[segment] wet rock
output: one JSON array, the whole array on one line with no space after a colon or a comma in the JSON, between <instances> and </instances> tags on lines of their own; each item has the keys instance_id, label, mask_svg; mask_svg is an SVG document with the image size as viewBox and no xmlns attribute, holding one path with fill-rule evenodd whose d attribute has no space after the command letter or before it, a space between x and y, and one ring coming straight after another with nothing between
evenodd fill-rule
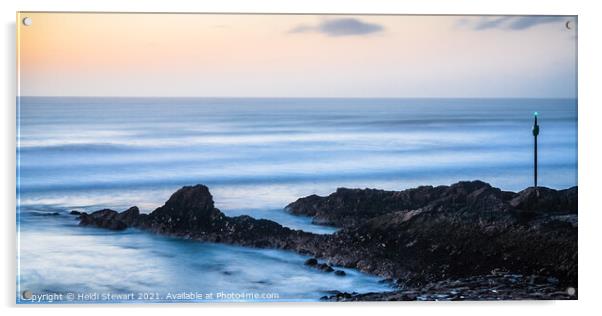
<instances>
[{"instance_id":1,"label":"wet rock","mask_svg":"<svg viewBox=\"0 0 602 316\"><path fill-rule=\"evenodd\" d=\"M312 266L316 266L318 264L318 260L315 258L309 258L311 259L307 259L304 263L305 265Z\"/></svg>"},{"instance_id":2,"label":"wet rock","mask_svg":"<svg viewBox=\"0 0 602 316\"><path fill-rule=\"evenodd\" d=\"M326 197L314 195L299 199L288 205L285 209L293 214L309 216L313 217L315 223L335 225L341 227L351 227L360 224L369 219L386 214L403 211L416 210L427 206L429 210L437 210L443 208L461 211L486 211L491 213L505 211L512 208L507 202L517 194L503 191L481 181L467 181L448 186L423 186L402 191L389 191L370 189L354 189L340 188L334 193Z\"/></svg>"},{"instance_id":3,"label":"wet rock","mask_svg":"<svg viewBox=\"0 0 602 316\"><path fill-rule=\"evenodd\" d=\"M563 211L566 213L576 214L578 206L577 191L577 187L573 187L565 190L555 190L543 187L538 187L536 190L533 186L518 193L510 202L512 206L520 210L536 212L554 212Z\"/></svg>"},{"instance_id":4,"label":"wet rock","mask_svg":"<svg viewBox=\"0 0 602 316\"><path fill-rule=\"evenodd\" d=\"M211 232L224 225L224 214L214 207L214 203L211 195L207 187L203 185L195 185L181 188L172 195L165 204L152 212L148 222L141 225L154 229L160 233L166 233L171 234L175 233L201 231L206 232Z\"/></svg>"},{"instance_id":5,"label":"wet rock","mask_svg":"<svg viewBox=\"0 0 602 316\"><path fill-rule=\"evenodd\" d=\"M338 270L334 271L334 274L338 276L344 276L346 275L345 271L341 270Z\"/></svg>"},{"instance_id":6,"label":"wet rock","mask_svg":"<svg viewBox=\"0 0 602 316\"><path fill-rule=\"evenodd\" d=\"M78 216L82 214L82 212L74 210L73 210L68 214L73 215L74 215Z\"/></svg>"},{"instance_id":7,"label":"wet rock","mask_svg":"<svg viewBox=\"0 0 602 316\"><path fill-rule=\"evenodd\" d=\"M546 280L548 283L557 284L559 283L559 279L555 277L550 276L550 278L549 276Z\"/></svg>"},{"instance_id":8,"label":"wet rock","mask_svg":"<svg viewBox=\"0 0 602 316\"><path fill-rule=\"evenodd\" d=\"M333 272L334 270L331 266L325 263L320 263L322 264L317 264L315 267L319 270L326 272Z\"/></svg>"},{"instance_id":9,"label":"wet rock","mask_svg":"<svg viewBox=\"0 0 602 316\"><path fill-rule=\"evenodd\" d=\"M407 287L395 291L359 294L355 293L343 293L337 292L325 296L320 300L337 301L438 301L477 300L570 300L577 299L576 289L572 289L571 293L559 286L551 286L545 283L530 284L524 277L518 286L502 275L482 275L456 279L446 279L416 287ZM536 278L545 282L545 277Z\"/></svg>"},{"instance_id":10,"label":"wet rock","mask_svg":"<svg viewBox=\"0 0 602 316\"><path fill-rule=\"evenodd\" d=\"M539 277L521 277L517 275L533 275L556 278L558 282L544 282L550 288L577 286L577 233L576 220L566 220L567 216L576 218L577 189L555 190L542 188L537 202L533 202L533 194L529 189L516 193L503 191L479 180L438 187L427 186L401 191L339 189L328 197L310 196L290 204L287 209L293 213L313 216L315 221L332 223L344 228L332 235L319 235L286 228L275 222L246 216L229 217L216 208L208 188L202 185L183 187L172 195L166 203L149 214L141 214L135 206L121 213L107 209L80 215L80 224L118 230L133 227L161 234L197 240L234 244L251 247L288 249L303 254L327 259L330 264L357 269L386 278L398 280L400 286L421 288L428 292L426 296L396 293L388 299L450 299L530 297L548 297L545 290L537 290L542 283ZM306 264L326 272L335 271L330 265L309 259ZM478 292L454 289L451 293L451 286L482 289ZM500 289L491 287L491 281L502 284ZM511 296L503 287L515 288ZM527 292L516 296L516 289ZM452 283L462 279L462 286ZM540 294L526 295L532 290ZM450 289L449 293L438 291Z\"/></svg>"},{"instance_id":11,"label":"wet rock","mask_svg":"<svg viewBox=\"0 0 602 316\"><path fill-rule=\"evenodd\" d=\"M558 209L554 214L540 213L527 220L523 215L524 210L513 208L511 201L517 197L516 193L502 191L480 181L473 181L438 187L420 187L418 192L430 199L414 198L412 189L400 192L413 198L397 203L420 207L416 209L395 211L363 220L359 223L341 230L328 238L326 242L316 244L314 252L335 264L355 268L387 278L401 279L404 284L418 285L453 277L460 278L472 275L485 275L497 268L501 274L511 271L516 274L547 274L558 278L562 284L575 284L577 277L577 230L575 225L559 219L559 213L570 212ZM302 206L314 210L316 214L329 213L332 208L318 209L322 202L325 207L334 207L339 200L345 201L344 205L363 205L372 199L372 193L358 193L354 200L348 191L344 191L343 198L339 195L342 190L338 190L327 198L311 197L312 204ZM566 205L572 205L577 195L549 189L545 195L551 198L556 195L567 197ZM342 205L340 210L336 208L332 212L342 215L341 219L355 212L344 214Z\"/></svg>"},{"instance_id":12,"label":"wet rock","mask_svg":"<svg viewBox=\"0 0 602 316\"><path fill-rule=\"evenodd\" d=\"M138 207L134 206L130 208L117 215L116 218L117 219L127 224L128 225L132 225L138 218L140 214Z\"/></svg>"},{"instance_id":13,"label":"wet rock","mask_svg":"<svg viewBox=\"0 0 602 316\"><path fill-rule=\"evenodd\" d=\"M127 228L127 224L117 218L118 213L116 211L108 209L104 209L88 214L84 213L80 215L80 226L94 226L114 230L123 230Z\"/></svg>"},{"instance_id":14,"label":"wet rock","mask_svg":"<svg viewBox=\"0 0 602 316\"><path fill-rule=\"evenodd\" d=\"M117 230L133 227L161 234L205 241L217 242L264 248L295 248L302 240L311 238L313 234L292 230L272 221L261 219L255 219L249 216L226 217L219 209L214 207L213 199L207 187L203 185L182 187L172 195L165 204L149 214L140 214L138 207L132 207L120 214L113 210L105 209L89 214L80 214L80 226L93 226Z\"/></svg>"}]
</instances>

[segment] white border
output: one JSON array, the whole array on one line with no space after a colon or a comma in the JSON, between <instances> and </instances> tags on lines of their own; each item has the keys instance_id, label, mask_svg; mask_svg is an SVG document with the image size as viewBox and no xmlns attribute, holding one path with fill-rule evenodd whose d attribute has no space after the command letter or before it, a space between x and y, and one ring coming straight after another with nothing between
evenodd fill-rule
<instances>
[{"instance_id":1,"label":"white border","mask_svg":"<svg viewBox=\"0 0 602 316\"><path fill-rule=\"evenodd\" d=\"M28 314L65 315L120 313L142 313L156 315L168 313L168 309L177 308L176 313L213 315L225 313L257 315L314 315L318 314L339 315L391 314L448 315L519 315L523 314L556 315L575 315L599 312L600 271L602 267L600 248L602 217L596 196L600 195L596 181L601 175L599 165L602 161L600 146L602 139L599 120L600 115L602 82L600 75L601 42L598 37L601 28L602 12L596 9L596 1L556 1L508 0L504 1L436 0L403 1L369 0L224 0L209 2L203 1L151 0L108 0L86 1L2 0L0 4L3 23L2 60L4 73L2 77L2 156L2 187L0 199L3 203L2 214L2 286L0 296L3 312ZM509 302L393 303L366 303L344 304L319 303L303 304L215 304L135 306L145 311L133 310L134 306L103 306L99 308L83 307L29 307L15 306L15 134L15 11L133 11L156 12L227 12L270 13L358 13L445 14L579 14L579 189L580 193L579 236L579 301L539 302Z\"/></svg>"}]
</instances>

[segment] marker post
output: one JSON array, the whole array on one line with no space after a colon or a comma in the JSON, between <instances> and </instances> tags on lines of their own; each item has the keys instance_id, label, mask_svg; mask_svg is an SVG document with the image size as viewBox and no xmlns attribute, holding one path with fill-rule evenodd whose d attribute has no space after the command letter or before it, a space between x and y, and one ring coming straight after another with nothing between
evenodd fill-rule
<instances>
[{"instance_id":1,"label":"marker post","mask_svg":"<svg viewBox=\"0 0 602 316\"><path fill-rule=\"evenodd\" d=\"M538 149L537 138L539 134L538 116L538 112L534 112L534 124L532 129L532 133L534 137L534 186L537 193L538 193L538 189L537 191L538 186L537 182L538 172L538 156L537 151Z\"/></svg>"}]
</instances>

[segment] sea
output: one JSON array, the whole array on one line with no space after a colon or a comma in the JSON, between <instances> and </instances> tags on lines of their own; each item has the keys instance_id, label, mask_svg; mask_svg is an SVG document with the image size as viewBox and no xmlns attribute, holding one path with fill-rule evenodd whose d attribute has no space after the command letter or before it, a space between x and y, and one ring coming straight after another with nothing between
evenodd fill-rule
<instances>
[{"instance_id":1,"label":"sea","mask_svg":"<svg viewBox=\"0 0 602 316\"><path fill-rule=\"evenodd\" d=\"M341 278L303 265L308 256L281 250L247 248L164 237L133 229L118 232L80 226L70 210L91 212L105 207L120 211L135 205L147 213L162 205L180 186L207 184L218 208L229 216L245 215L273 220L287 227L322 234L333 234L338 228L312 224L311 218L291 215L284 210L287 204L310 194L328 195L340 187L401 190L422 185L448 185L459 181L480 179L504 190L518 191L533 185L533 119L536 111L541 132L538 138L538 185L558 189L577 185L577 99L522 99L256 98L18 97L17 102L17 303L128 303L244 301L316 301L337 291L359 293L391 290L393 285L375 276L337 266L348 274Z\"/></svg>"}]
</instances>

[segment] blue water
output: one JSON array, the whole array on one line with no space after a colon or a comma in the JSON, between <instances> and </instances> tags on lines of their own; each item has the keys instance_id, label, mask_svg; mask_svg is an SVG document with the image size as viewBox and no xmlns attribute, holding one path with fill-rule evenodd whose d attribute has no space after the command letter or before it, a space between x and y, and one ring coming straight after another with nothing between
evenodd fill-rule
<instances>
[{"instance_id":1,"label":"blue water","mask_svg":"<svg viewBox=\"0 0 602 316\"><path fill-rule=\"evenodd\" d=\"M77 222L63 212L73 209L89 211L107 207L121 210L136 204L147 213L159 206L180 186L201 183L208 185L219 208L228 215L248 214L255 217L271 219L289 227L319 233L333 233L336 228L311 224L311 219L286 214L281 208L298 198L311 194L329 194L341 186L398 190L424 184L449 184L462 180L481 179L505 190L520 190L532 184L532 113L538 110L541 129L539 140L539 184L556 189L577 185L577 103L571 99L385 99L135 98L44 98L22 97L19 102L18 194L20 209L19 289L45 293L75 291L210 291L214 290L276 292L284 300L316 300L328 290L367 292L389 288L376 278L352 271L344 278L325 275L301 265L306 257L283 251L251 249L170 239L130 230L118 233L75 226ZM37 216L41 212L56 212L60 216Z\"/></svg>"}]
</instances>

